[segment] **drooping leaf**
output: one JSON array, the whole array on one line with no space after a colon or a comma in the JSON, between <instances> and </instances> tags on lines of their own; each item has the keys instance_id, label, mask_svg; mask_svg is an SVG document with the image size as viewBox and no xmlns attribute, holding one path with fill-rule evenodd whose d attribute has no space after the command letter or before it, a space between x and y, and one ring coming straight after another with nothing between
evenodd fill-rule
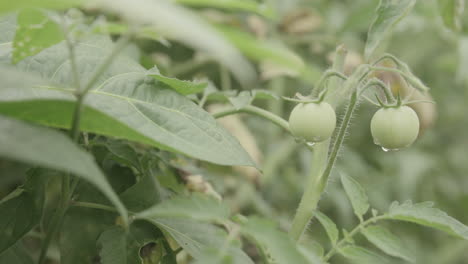
<instances>
[{"instance_id":1,"label":"drooping leaf","mask_svg":"<svg viewBox=\"0 0 468 264\"><path fill-rule=\"evenodd\" d=\"M245 32L239 30L232 27L220 26L215 27L232 43L248 57L258 61L268 61L287 68L315 82L320 76L320 71L310 65L306 65L299 56L283 46L263 40L259 40Z\"/></svg>"},{"instance_id":2,"label":"drooping leaf","mask_svg":"<svg viewBox=\"0 0 468 264\"><path fill-rule=\"evenodd\" d=\"M264 16L269 18L273 18L275 16L274 11L270 6L266 6L265 3L259 3L255 1L249 0L225 0L221 1L217 0L176 0L178 3L190 6L199 7L209 7L226 9L231 10L240 10L244 11L253 12Z\"/></svg>"},{"instance_id":3,"label":"drooping leaf","mask_svg":"<svg viewBox=\"0 0 468 264\"><path fill-rule=\"evenodd\" d=\"M206 88L207 84L206 82L198 82L185 81L174 78L167 77L160 74L151 74L148 76L151 76L157 80L167 85L171 88L173 89L177 92L183 95L186 95L193 94L201 92Z\"/></svg>"},{"instance_id":4,"label":"drooping leaf","mask_svg":"<svg viewBox=\"0 0 468 264\"><path fill-rule=\"evenodd\" d=\"M7 250L1 253L0 254L0 263L4 263L25 264L34 264L33 260L24 247L20 242L18 242Z\"/></svg>"},{"instance_id":5,"label":"drooping leaf","mask_svg":"<svg viewBox=\"0 0 468 264\"><path fill-rule=\"evenodd\" d=\"M229 210L227 206L211 197L200 194L193 194L193 195L186 197L179 196L162 202L153 207L146 210L136 215L137 218L150 219L164 217L174 217L187 218L204 221L225 221L229 216Z\"/></svg>"},{"instance_id":6,"label":"drooping leaf","mask_svg":"<svg viewBox=\"0 0 468 264\"><path fill-rule=\"evenodd\" d=\"M0 237L3 237L0 241L0 254L16 243L28 232L38 224L41 219L43 210L44 196L44 189L46 182L46 177L41 170L36 169L30 172L27 177L25 185L18 188L0 201L0 213L3 217L0 218Z\"/></svg>"},{"instance_id":7,"label":"drooping leaf","mask_svg":"<svg viewBox=\"0 0 468 264\"><path fill-rule=\"evenodd\" d=\"M376 11L376 16L369 29L368 34L367 40L365 48L365 55L366 59L370 59L379 45L390 33L393 27L411 11L417 0L380 0L379 6Z\"/></svg>"},{"instance_id":8,"label":"drooping leaf","mask_svg":"<svg viewBox=\"0 0 468 264\"><path fill-rule=\"evenodd\" d=\"M0 14L9 12L17 10L24 8L35 8L58 9L65 9L78 6L87 2L89 0L19 0L15 1L0 1Z\"/></svg>"},{"instance_id":9,"label":"drooping leaf","mask_svg":"<svg viewBox=\"0 0 468 264\"><path fill-rule=\"evenodd\" d=\"M41 10L28 8L29 9L24 9L19 12L17 18L17 26L18 26L13 43L13 53L12 62L16 63L27 57L38 53L44 49L53 45L59 42L63 39L63 34L61 31L60 27L55 21L51 20L45 12Z\"/></svg>"},{"instance_id":10,"label":"drooping leaf","mask_svg":"<svg viewBox=\"0 0 468 264\"><path fill-rule=\"evenodd\" d=\"M77 146L66 136L62 133L46 128L33 125L20 121L0 116L0 156L4 158L15 160L64 172L68 172L85 180L91 183L101 191L116 207L120 214L124 217L125 222L127 218L127 211L98 167L95 163L93 157Z\"/></svg>"},{"instance_id":11,"label":"drooping leaf","mask_svg":"<svg viewBox=\"0 0 468 264\"><path fill-rule=\"evenodd\" d=\"M85 104L90 107L85 108L82 115L81 130L141 142L168 150L180 152L199 159L225 165L253 165L253 162L237 141L206 112L188 99L168 89L161 87L154 78L147 75L154 72L147 71L135 62L124 57L118 57L86 97ZM0 74L4 82L0 88L0 113L43 124L63 128L69 128L74 107L73 89L62 88L72 83L68 55L65 45L61 43L43 51L34 57L29 57L20 62L18 66L28 71L38 73L44 78L59 83L59 87L41 86L32 86L31 83L39 85L45 82L25 82L26 74L3 68ZM108 38L96 38L77 45L76 54L81 79L88 80L112 48L112 44Z\"/></svg>"},{"instance_id":12,"label":"drooping leaf","mask_svg":"<svg viewBox=\"0 0 468 264\"><path fill-rule=\"evenodd\" d=\"M254 240L259 246L264 247L269 255L274 259L275 263L282 264L296 263L299 264L304 263L309 263L305 257L285 232L281 232L274 223L268 220L254 217L251 217L242 227L242 233L246 236ZM314 263L320 263L319 261Z\"/></svg>"},{"instance_id":13,"label":"drooping leaf","mask_svg":"<svg viewBox=\"0 0 468 264\"><path fill-rule=\"evenodd\" d=\"M463 14L464 10L465 0L438 0L438 10L442 18L444 25L451 30L456 31L460 31L462 27L462 22Z\"/></svg>"},{"instance_id":14,"label":"drooping leaf","mask_svg":"<svg viewBox=\"0 0 468 264\"><path fill-rule=\"evenodd\" d=\"M150 25L154 27L157 33L169 39L174 39L183 43L197 50L208 53L210 56L229 68L239 82L245 86L255 80L255 71L253 67L237 50L206 22L201 19L193 12L169 1L159 1L137 0L130 1L124 0L101 0L95 1L96 5L107 11L115 12L132 21L141 24Z\"/></svg>"},{"instance_id":15,"label":"drooping leaf","mask_svg":"<svg viewBox=\"0 0 468 264\"><path fill-rule=\"evenodd\" d=\"M362 186L355 180L351 177L343 174L341 176L341 181L348 197L351 203L355 213L362 222L363 216L368 210L370 206L368 202L368 198Z\"/></svg>"},{"instance_id":16,"label":"drooping leaf","mask_svg":"<svg viewBox=\"0 0 468 264\"><path fill-rule=\"evenodd\" d=\"M399 238L387 229L383 227L374 225L367 227L361 231L364 236L372 243L377 247L387 254L396 257L398 257L410 262L414 262L414 258L408 248L404 246Z\"/></svg>"},{"instance_id":17,"label":"drooping leaf","mask_svg":"<svg viewBox=\"0 0 468 264\"><path fill-rule=\"evenodd\" d=\"M150 221L163 230L169 235L189 254L197 260L203 257L205 250L212 248L218 248L225 243L227 236L223 230L213 225L194 221L187 218L157 218ZM232 246L228 248L226 254L231 260L231 264L253 264L253 261L238 247Z\"/></svg>"},{"instance_id":18,"label":"drooping leaf","mask_svg":"<svg viewBox=\"0 0 468 264\"><path fill-rule=\"evenodd\" d=\"M468 240L468 226L451 217L444 212L434 207L432 202L417 203L413 204L410 200L401 204L397 202L393 202L389 210L388 217L395 220L407 221L441 230L449 234Z\"/></svg>"},{"instance_id":19,"label":"drooping leaf","mask_svg":"<svg viewBox=\"0 0 468 264\"><path fill-rule=\"evenodd\" d=\"M335 223L327 216L319 211L315 211L314 214L317 219L324 228L330 240L333 245L338 241L339 237L339 232L337 227Z\"/></svg>"},{"instance_id":20,"label":"drooping leaf","mask_svg":"<svg viewBox=\"0 0 468 264\"><path fill-rule=\"evenodd\" d=\"M348 245L344 247L339 250L339 253L346 258L351 259L352 263L361 264L373 264L380 263L378 264L388 263L388 261L383 257L367 249L361 247Z\"/></svg>"}]
</instances>

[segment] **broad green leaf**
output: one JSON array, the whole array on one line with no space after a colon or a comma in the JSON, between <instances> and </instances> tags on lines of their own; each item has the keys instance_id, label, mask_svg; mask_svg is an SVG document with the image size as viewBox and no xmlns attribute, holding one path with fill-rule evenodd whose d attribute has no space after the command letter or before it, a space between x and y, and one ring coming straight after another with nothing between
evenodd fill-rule
<instances>
[{"instance_id":1,"label":"broad green leaf","mask_svg":"<svg viewBox=\"0 0 468 264\"><path fill-rule=\"evenodd\" d=\"M77 146L66 136L60 132L4 117L0 116L0 156L4 158L15 160L64 172L69 172L74 175L82 178L91 183L101 191L115 206L126 222L127 216L127 211L94 161L93 157Z\"/></svg>"},{"instance_id":2,"label":"broad green leaf","mask_svg":"<svg viewBox=\"0 0 468 264\"><path fill-rule=\"evenodd\" d=\"M468 226L449 216L444 212L434 207L432 202L417 203L413 204L410 200L401 204L397 202L393 202L389 210L388 217L395 220L399 220L411 222L421 225L431 227L445 232L452 235L468 240Z\"/></svg>"},{"instance_id":3,"label":"broad green leaf","mask_svg":"<svg viewBox=\"0 0 468 264\"><path fill-rule=\"evenodd\" d=\"M402 244L401 240L387 229L383 227L374 225L367 227L361 231L364 236L372 243L377 247L387 254L392 256L401 258L410 262L414 262L413 254Z\"/></svg>"},{"instance_id":4,"label":"broad green leaf","mask_svg":"<svg viewBox=\"0 0 468 264\"><path fill-rule=\"evenodd\" d=\"M442 18L444 25L451 30L456 31L460 31L462 27L462 22L463 14L464 10L465 0L438 0L438 10Z\"/></svg>"},{"instance_id":5,"label":"broad green leaf","mask_svg":"<svg viewBox=\"0 0 468 264\"><path fill-rule=\"evenodd\" d=\"M27 57L38 53L44 49L53 45L63 40L63 34L61 31L60 27L55 21L51 20L45 12L41 10L28 8L20 11L17 17L17 26L18 26L13 43L13 53L12 62L15 63Z\"/></svg>"},{"instance_id":6,"label":"broad green leaf","mask_svg":"<svg viewBox=\"0 0 468 264\"><path fill-rule=\"evenodd\" d=\"M242 227L242 233L256 242L261 247L265 248L267 253L273 258L275 263L282 264L288 264L293 263L298 264L305 263L309 263L296 246L294 242L288 237L287 233L280 231L274 223L268 220L254 217L251 217Z\"/></svg>"},{"instance_id":7,"label":"broad green leaf","mask_svg":"<svg viewBox=\"0 0 468 264\"><path fill-rule=\"evenodd\" d=\"M157 33L169 39L173 39L181 42L197 50L208 53L212 57L230 69L239 82L245 86L249 85L256 77L255 71L252 65L227 41L214 29L205 21L200 18L192 11L183 7L167 1L134 0L130 1L124 0L101 0L95 1L96 5L104 10L114 12L136 23L154 26Z\"/></svg>"},{"instance_id":8,"label":"broad green leaf","mask_svg":"<svg viewBox=\"0 0 468 264\"><path fill-rule=\"evenodd\" d=\"M266 41L257 39L253 36L245 32L232 27L222 26L216 26L216 27L220 33L247 56L252 59L259 61L268 61L287 68L311 80L317 80L320 76L320 71L309 65L306 65L300 57L285 47L281 45Z\"/></svg>"},{"instance_id":9,"label":"broad green leaf","mask_svg":"<svg viewBox=\"0 0 468 264\"><path fill-rule=\"evenodd\" d=\"M138 181L136 184L129 188L119 195L122 201L129 210L134 211L139 211L147 209L152 206L156 204L160 199L160 193L157 192L160 191L156 189L154 181L150 177L152 175L147 175Z\"/></svg>"},{"instance_id":10,"label":"broad green leaf","mask_svg":"<svg viewBox=\"0 0 468 264\"><path fill-rule=\"evenodd\" d=\"M377 48L382 41L384 39L389 35L393 27L411 11L417 0L380 0L379 6L376 11L376 16L369 29L365 49L365 56L368 61L371 58Z\"/></svg>"},{"instance_id":11,"label":"broad green leaf","mask_svg":"<svg viewBox=\"0 0 468 264\"><path fill-rule=\"evenodd\" d=\"M126 264L147 263L146 261L150 259L153 261L148 263L158 263L161 258L163 245L158 240L161 236L156 232L157 228L146 222L137 222L131 224L128 234L122 227L116 226L111 227L102 233L97 240L97 246L101 249L99 255L102 264ZM140 254L143 247L150 243L154 243L156 247L148 247L149 250L145 250L144 254Z\"/></svg>"},{"instance_id":12,"label":"broad green leaf","mask_svg":"<svg viewBox=\"0 0 468 264\"><path fill-rule=\"evenodd\" d=\"M355 246L353 246L349 245L351 246L346 246L340 249L339 253L346 258L350 259L353 263L360 264L375 264L380 263L378 264L388 263L388 261L383 257L367 249L361 247Z\"/></svg>"},{"instance_id":13,"label":"broad green leaf","mask_svg":"<svg viewBox=\"0 0 468 264\"><path fill-rule=\"evenodd\" d=\"M35 263L31 257L23 246L20 242L18 242L7 250L1 253L0 254L0 263L10 264L33 264Z\"/></svg>"},{"instance_id":14,"label":"broad green leaf","mask_svg":"<svg viewBox=\"0 0 468 264\"><path fill-rule=\"evenodd\" d=\"M14 1L0 1L0 14L17 10L24 8L36 8L57 9L64 9L78 6L87 2L89 0L16 0Z\"/></svg>"},{"instance_id":15,"label":"broad green leaf","mask_svg":"<svg viewBox=\"0 0 468 264\"><path fill-rule=\"evenodd\" d=\"M351 177L343 174L341 176L341 181L348 197L351 203L355 213L360 220L362 221L364 215L368 210L370 206L368 202L368 198L362 186L355 180Z\"/></svg>"},{"instance_id":16,"label":"broad green leaf","mask_svg":"<svg viewBox=\"0 0 468 264\"><path fill-rule=\"evenodd\" d=\"M190 6L199 7L209 7L226 9L231 10L238 10L252 12L256 13L269 18L275 18L274 10L269 6L264 3L260 3L255 1L249 0L225 0L221 1L217 0L174 0L179 3Z\"/></svg>"},{"instance_id":17,"label":"broad green leaf","mask_svg":"<svg viewBox=\"0 0 468 264\"><path fill-rule=\"evenodd\" d=\"M164 217L178 217L204 221L225 221L229 216L230 212L227 206L211 197L200 194L193 194L193 195L186 197L179 196L162 202L153 207L146 210L136 215L137 218L150 219Z\"/></svg>"},{"instance_id":18,"label":"broad green leaf","mask_svg":"<svg viewBox=\"0 0 468 264\"><path fill-rule=\"evenodd\" d=\"M324 228L330 240L333 245L336 244L336 243L339 238L339 232L337 227L335 223L327 216L319 211L315 211L314 215L320 223Z\"/></svg>"},{"instance_id":19,"label":"broad green leaf","mask_svg":"<svg viewBox=\"0 0 468 264\"><path fill-rule=\"evenodd\" d=\"M179 80L175 78L172 78L164 76L160 74L152 74L148 75L151 76L157 80L165 84L176 91L177 92L183 95L186 95L193 94L201 92L206 88L207 84L208 83L202 82L195 82Z\"/></svg>"},{"instance_id":20,"label":"broad green leaf","mask_svg":"<svg viewBox=\"0 0 468 264\"><path fill-rule=\"evenodd\" d=\"M157 218L150 221L163 230L169 235L189 254L197 260L203 257L205 250L212 248L218 248L226 242L227 236L224 230L210 224L194 221L187 218ZM253 264L253 261L238 247L232 246L228 248L226 254L231 260L231 264Z\"/></svg>"},{"instance_id":21,"label":"broad green leaf","mask_svg":"<svg viewBox=\"0 0 468 264\"><path fill-rule=\"evenodd\" d=\"M0 241L0 254L12 246L28 232L38 224L42 216L44 199L44 187L46 183L46 178L39 169L32 171L27 177L25 185L18 188L0 201L0 213L3 217L0 218L0 237L3 237Z\"/></svg>"},{"instance_id":22,"label":"broad green leaf","mask_svg":"<svg viewBox=\"0 0 468 264\"><path fill-rule=\"evenodd\" d=\"M203 160L224 165L254 165L254 163L236 139L232 136L205 111L188 99L166 88L149 75L155 71L147 71L135 62L125 57L118 57L86 97L85 103L88 107L84 109L80 130L114 137L127 139L178 152ZM19 67L31 72L38 73L44 78L60 84L60 86L34 86L30 84L44 84L44 82L27 82L26 74L6 69L0 72L1 79L5 80L0 87L0 113L54 127L69 128L74 108L73 90L65 87L72 83L68 55L65 45L61 43L43 51L34 57L29 57L18 63ZM80 75L83 80L88 80L113 46L108 38L96 38L77 45L76 52Z\"/></svg>"}]
</instances>

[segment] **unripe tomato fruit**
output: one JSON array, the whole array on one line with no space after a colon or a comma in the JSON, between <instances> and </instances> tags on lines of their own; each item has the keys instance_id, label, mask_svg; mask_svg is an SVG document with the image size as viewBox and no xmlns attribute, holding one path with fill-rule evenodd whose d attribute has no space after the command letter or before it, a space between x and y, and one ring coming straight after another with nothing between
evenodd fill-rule
<instances>
[{"instance_id":1,"label":"unripe tomato fruit","mask_svg":"<svg viewBox=\"0 0 468 264\"><path fill-rule=\"evenodd\" d=\"M313 143L323 141L330 138L336 126L336 115L334 110L327 102L322 102L318 103L301 103L295 106L290 115L289 122L289 126L292 133L295 137L300 138Z\"/></svg>"},{"instance_id":2,"label":"unripe tomato fruit","mask_svg":"<svg viewBox=\"0 0 468 264\"><path fill-rule=\"evenodd\" d=\"M407 106L401 106L396 108L382 108L375 113L371 121L371 131L374 141L374 143L386 149L393 150L404 148L412 144L417 138L419 131L419 120L417 115L413 109Z\"/></svg>"}]
</instances>

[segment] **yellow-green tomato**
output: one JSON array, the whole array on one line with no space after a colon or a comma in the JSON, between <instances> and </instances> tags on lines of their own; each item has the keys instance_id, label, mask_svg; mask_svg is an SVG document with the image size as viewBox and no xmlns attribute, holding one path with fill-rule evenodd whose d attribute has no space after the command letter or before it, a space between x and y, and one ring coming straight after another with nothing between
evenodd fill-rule
<instances>
[{"instance_id":1,"label":"yellow-green tomato","mask_svg":"<svg viewBox=\"0 0 468 264\"><path fill-rule=\"evenodd\" d=\"M410 146L417 138L419 131L419 120L417 115L413 109L407 106L401 106L396 108L382 108L375 113L371 121L371 131L375 144L379 145L385 149L391 150L395 150Z\"/></svg>"},{"instance_id":2,"label":"yellow-green tomato","mask_svg":"<svg viewBox=\"0 0 468 264\"><path fill-rule=\"evenodd\" d=\"M324 141L330 138L336 126L336 115L334 110L327 102L322 102L318 103L301 103L295 106L290 115L289 122L289 126L292 133L295 137L300 138L312 143Z\"/></svg>"}]
</instances>

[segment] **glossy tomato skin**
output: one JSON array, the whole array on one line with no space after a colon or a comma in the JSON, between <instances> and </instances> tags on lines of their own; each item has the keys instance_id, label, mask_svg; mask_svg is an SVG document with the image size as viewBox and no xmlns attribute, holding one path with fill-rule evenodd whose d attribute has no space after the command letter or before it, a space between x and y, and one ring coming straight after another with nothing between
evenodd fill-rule
<instances>
[{"instance_id":1,"label":"glossy tomato skin","mask_svg":"<svg viewBox=\"0 0 468 264\"><path fill-rule=\"evenodd\" d=\"M417 115L413 109L407 106L402 106L394 108L382 108L375 113L371 121L371 131L374 141L374 143L386 149L393 150L404 148L410 146L415 141L418 136L419 130L419 120Z\"/></svg>"},{"instance_id":2,"label":"glossy tomato skin","mask_svg":"<svg viewBox=\"0 0 468 264\"><path fill-rule=\"evenodd\" d=\"M325 141L330 138L336 126L336 115L332 106L324 101L319 103L301 103L295 106L290 115L289 122L290 129L293 135L298 138L304 139L308 142L312 142L312 143Z\"/></svg>"}]
</instances>

